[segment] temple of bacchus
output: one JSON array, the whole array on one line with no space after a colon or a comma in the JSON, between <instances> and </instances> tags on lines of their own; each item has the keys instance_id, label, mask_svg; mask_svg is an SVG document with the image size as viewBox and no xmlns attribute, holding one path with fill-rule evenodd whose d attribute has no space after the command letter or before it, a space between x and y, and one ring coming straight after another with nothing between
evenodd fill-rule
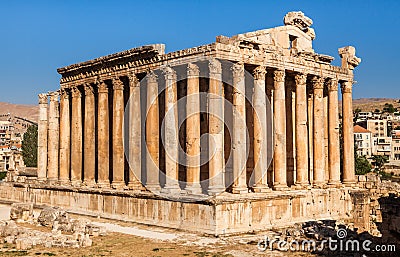
<instances>
[{"instance_id":1,"label":"temple of bacchus","mask_svg":"<svg viewBox=\"0 0 400 257\"><path fill-rule=\"evenodd\" d=\"M39 94L40 117L38 135L38 160L37 179L20 182L10 182L0 188L0 198L15 201L30 201L38 205L48 204L61 206L78 213L219 235L261 230L312 219L350 219L356 214L354 210L355 195L363 193L357 186L354 168L353 118L352 107L353 70L360 62L352 45L338 48L341 66L332 65L333 57L315 52L312 44L316 37L312 27L312 20L300 12L290 12L284 18L284 26L240 34L230 37L218 36L213 43L165 54L164 44L147 45L57 69L61 76L60 87L51 92ZM341 127L339 119L339 96L342 104Z\"/></svg>"}]
</instances>

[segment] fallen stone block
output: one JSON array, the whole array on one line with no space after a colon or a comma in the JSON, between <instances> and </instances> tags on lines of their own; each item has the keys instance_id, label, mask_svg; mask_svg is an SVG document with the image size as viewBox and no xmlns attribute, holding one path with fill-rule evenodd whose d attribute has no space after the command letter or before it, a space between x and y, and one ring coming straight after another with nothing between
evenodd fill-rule
<instances>
[{"instance_id":1,"label":"fallen stone block","mask_svg":"<svg viewBox=\"0 0 400 257\"><path fill-rule=\"evenodd\" d=\"M62 209L58 207L46 207L41 211L39 216L38 218L38 222L43 226L52 226L54 221L61 215L64 215L65 211Z\"/></svg>"},{"instance_id":2,"label":"fallen stone block","mask_svg":"<svg viewBox=\"0 0 400 257\"><path fill-rule=\"evenodd\" d=\"M19 238L15 240L16 245L16 249L21 250L27 250L32 248L33 247L33 243L31 239L29 238Z\"/></svg>"},{"instance_id":3,"label":"fallen stone block","mask_svg":"<svg viewBox=\"0 0 400 257\"><path fill-rule=\"evenodd\" d=\"M14 203L11 205L10 218L11 220L22 221L28 221L33 219L33 204L31 203Z\"/></svg>"}]
</instances>

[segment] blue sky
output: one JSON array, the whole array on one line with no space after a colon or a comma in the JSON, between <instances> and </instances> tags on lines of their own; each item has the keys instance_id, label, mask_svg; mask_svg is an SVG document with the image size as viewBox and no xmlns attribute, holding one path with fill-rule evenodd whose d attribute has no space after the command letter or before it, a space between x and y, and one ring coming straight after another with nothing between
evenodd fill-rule
<instances>
[{"instance_id":1,"label":"blue sky","mask_svg":"<svg viewBox=\"0 0 400 257\"><path fill-rule=\"evenodd\" d=\"M128 1L0 1L0 47L1 51L0 64L0 101L18 103L37 104L37 93L58 89L60 77L56 71L57 68L146 44L165 43L167 52L214 42L217 35L231 36L240 33L282 25L286 12L300 10L313 19L316 36L314 47L316 52L331 55L336 58L334 64L339 64L338 48L347 45L356 46L357 55L363 59L355 73L358 83L354 89L354 97L387 97L400 98L398 62L400 58L398 47L400 43L400 19L398 13L400 6L400 1L394 0L375 1L361 0L347 1L343 0L329 1L322 0L308 1L303 0L291 1Z\"/></svg>"}]
</instances>

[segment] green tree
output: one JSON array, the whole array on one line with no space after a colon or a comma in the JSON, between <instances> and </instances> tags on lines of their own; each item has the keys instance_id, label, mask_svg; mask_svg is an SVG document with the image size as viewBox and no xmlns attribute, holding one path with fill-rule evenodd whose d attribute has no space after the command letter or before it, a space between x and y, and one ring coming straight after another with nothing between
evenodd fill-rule
<instances>
[{"instance_id":1,"label":"green tree","mask_svg":"<svg viewBox=\"0 0 400 257\"><path fill-rule=\"evenodd\" d=\"M384 112L393 113L397 111L397 108L394 108L393 104L391 104L385 103L385 107L383 109Z\"/></svg>"},{"instance_id":2,"label":"green tree","mask_svg":"<svg viewBox=\"0 0 400 257\"><path fill-rule=\"evenodd\" d=\"M38 127L34 125L30 125L32 126L29 126L24 136L22 143L22 154L24 162L27 167L37 167L37 152L38 132Z\"/></svg>"},{"instance_id":3,"label":"green tree","mask_svg":"<svg viewBox=\"0 0 400 257\"><path fill-rule=\"evenodd\" d=\"M372 168L372 166L368 160L365 156L359 156L357 152L358 148L356 144L354 146L354 151L355 167L355 171L356 175L363 175L368 173L371 172Z\"/></svg>"},{"instance_id":4,"label":"green tree","mask_svg":"<svg viewBox=\"0 0 400 257\"><path fill-rule=\"evenodd\" d=\"M373 166L374 164L375 171L379 172L378 173L383 171L383 168L384 164L389 162L389 160L388 156L382 155L373 155L371 158Z\"/></svg>"}]
</instances>

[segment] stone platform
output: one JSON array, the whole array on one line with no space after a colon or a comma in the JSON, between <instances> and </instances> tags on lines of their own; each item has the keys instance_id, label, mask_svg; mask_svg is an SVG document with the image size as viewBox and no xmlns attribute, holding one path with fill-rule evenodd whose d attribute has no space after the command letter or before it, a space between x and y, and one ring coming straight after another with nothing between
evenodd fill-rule
<instances>
[{"instance_id":1,"label":"stone platform","mask_svg":"<svg viewBox=\"0 0 400 257\"><path fill-rule=\"evenodd\" d=\"M353 214L357 207L357 194L363 194L365 190L345 187L339 188L314 189L306 190L274 191L267 193L254 193L242 195L236 195L227 193L212 198L194 199L183 195L177 198L159 196L146 192L135 193L131 191L77 188L45 185L32 185L8 182L0 184L0 202L32 202L37 207L48 205L62 207L72 213L97 216L104 218L133 222L140 224L152 225L213 235L222 235L246 233L267 230L272 228L281 227L304 221L324 219L353 219Z\"/></svg>"}]
</instances>

